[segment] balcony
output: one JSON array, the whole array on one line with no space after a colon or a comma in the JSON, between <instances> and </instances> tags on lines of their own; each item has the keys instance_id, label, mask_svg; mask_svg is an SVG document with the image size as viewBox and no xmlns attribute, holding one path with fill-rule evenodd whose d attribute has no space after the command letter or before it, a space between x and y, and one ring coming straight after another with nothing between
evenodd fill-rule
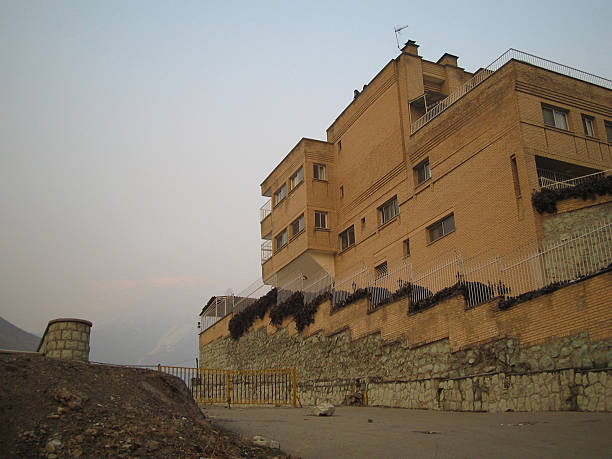
<instances>
[{"instance_id":1,"label":"balcony","mask_svg":"<svg viewBox=\"0 0 612 459\"><path fill-rule=\"evenodd\" d=\"M260 209L260 222L261 222L267 218L272 212L272 201L270 198Z\"/></svg>"},{"instance_id":2,"label":"balcony","mask_svg":"<svg viewBox=\"0 0 612 459\"><path fill-rule=\"evenodd\" d=\"M511 48L484 69L480 70L469 80L443 100L441 100L431 107L427 107L426 113L415 121L411 123L411 135L415 133L476 87L481 83L511 60L514 60L526 63L551 71L574 78L612 90L612 81L608 79L601 77L539 57Z\"/></svg>"},{"instance_id":3,"label":"balcony","mask_svg":"<svg viewBox=\"0 0 612 459\"><path fill-rule=\"evenodd\" d=\"M263 264L272 257L273 253L273 245L272 240L264 240L261 245L261 264Z\"/></svg>"},{"instance_id":4,"label":"balcony","mask_svg":"<svg viewBox=\"0 0 612 459\"><path fill-rule=\"evenodd\" d=\"M610 169L580 176L571 175L557 171L545 169L537 169L538 179L538 184L541 189L549 189L558 190L572 188L577 185L587 183L591 181L610 176L612 175L612 169Z\"/></svg>"}]
</instances>

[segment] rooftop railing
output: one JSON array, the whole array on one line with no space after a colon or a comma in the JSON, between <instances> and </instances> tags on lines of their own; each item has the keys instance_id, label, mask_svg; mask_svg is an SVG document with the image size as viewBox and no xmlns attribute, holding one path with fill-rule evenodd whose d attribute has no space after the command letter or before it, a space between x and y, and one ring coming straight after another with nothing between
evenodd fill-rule
<instances>
[{"instance_id":1,"label":"rooftop railing","mask_svg":"<svg viewBox=\"0 0 612 459\"><path fill-rule=\"evenodd\" d=\"M564 75L603 87L608 89L612 89L612 80L608 79L545 59L525 52L511 48L486 67L486 68L479 71L470 79L444 99L439 102L430 109L420 118L411 124L411 134L415 133L429 122L439 115L463 96L472 90L512 59L533 65Z\"/></svg>"}]
</instances>

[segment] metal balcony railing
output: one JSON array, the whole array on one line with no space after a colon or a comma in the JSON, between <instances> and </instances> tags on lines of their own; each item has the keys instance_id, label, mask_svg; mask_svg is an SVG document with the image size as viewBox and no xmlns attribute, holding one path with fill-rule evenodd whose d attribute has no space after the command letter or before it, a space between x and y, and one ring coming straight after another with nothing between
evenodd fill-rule
<instances>
[{"instance_id":1,"label":"metal balcony railing","mask_svg":"<svg viewBox=\"0 0 612 459\"><path fill-rule=\"evenodd\" d=\"M444 99L439 102L430 109L420 118L411 124L411 135L420 129L444 111L462 97L476 87L504 65L512 59L523 62L590 83L612 90L612 80L595 75L536 56L525 52L511 48L486 67L486 68L479 71L470 79Z\"/></svg>"},{"instance_id":2,"label":"metal balcony railing","mask_svg":"<svg viewBox=\"0 0 612 459\"><path fill-rule=\"evenodd\" d=\"M272 257L273 253L273 249L272 240L264 240L262 244L261 245L261 261L262 265L264 263Z\"/></svg>"},{"instance_id":3,"label":"metal balcony railing","mask_svg":"<svg viewBox=\"0 0 612 459\"><path fill-rule=\"evenodd\" d=\"M570 188L582 183L586 183L594 179L606 177L612 175L612 169L602 171L578 177L575 177L570 175L543 169L537 169L539 185L541 189L561 189Z\"/></svg>"},{"instance_id":4,"label":"metal balcony railing","mask_svg":"<svg viewBox=\"0 0 612 459\"><path fill-rule=\"evenodd\" d=\"M263 221L266 217L270 215L272 211L272 201L270 198L260 209L260 221Z\"/></svg>"}]
</instances>

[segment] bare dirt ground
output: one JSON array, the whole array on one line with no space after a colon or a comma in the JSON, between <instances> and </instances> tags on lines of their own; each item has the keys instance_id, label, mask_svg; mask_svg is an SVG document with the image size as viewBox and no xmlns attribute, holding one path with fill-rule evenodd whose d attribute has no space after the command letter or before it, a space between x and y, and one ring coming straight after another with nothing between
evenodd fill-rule
<instances>
[{"instance_id":1,"label":"bare dirt ground","mask_svg":"<svg viewBox=\"0 0 612 459\"><path fill-rule=\"evenodd\" d=\"M228 458L286 457L279 450L256 446L207 420L189 394L185 385L180 379L156 371L48 359L36 354L0 353L0 457L5 458L126 457L198 458L203 457Z\"/></svg>"},{"instance_id":2,"label":"bare dirt ground","mask_svg":"<svg viewBox=\"0 0 612 459\"><path fill-rule=\"evenodd\" d=\"M307 458L568 458L612 458L612 413L547 412L539 413L468 413L364 407L337 407L333 417L311 417L307 408L226 408L218 406L206 406L204 411L210 418L225 427L246 436L261 435L277 440L284 451Z\"/></svg>"}]
</instances>

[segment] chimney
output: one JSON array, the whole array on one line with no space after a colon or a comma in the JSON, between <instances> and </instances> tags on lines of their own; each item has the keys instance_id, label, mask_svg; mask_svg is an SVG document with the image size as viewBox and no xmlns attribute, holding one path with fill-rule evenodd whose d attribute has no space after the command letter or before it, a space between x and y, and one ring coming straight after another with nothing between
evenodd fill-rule
<instances>
[{"instance_id":1,"label":"chimney","mask_svg":"<svg viewBox=\"0 0 612 459\"><path fill-rule=\"evenodd\" d=\"M419 45L414 41L412 40L408 40L405 44L401 51L404 53L416 56L418 56L418 49Z\"/></svg>"}]
</instances>

